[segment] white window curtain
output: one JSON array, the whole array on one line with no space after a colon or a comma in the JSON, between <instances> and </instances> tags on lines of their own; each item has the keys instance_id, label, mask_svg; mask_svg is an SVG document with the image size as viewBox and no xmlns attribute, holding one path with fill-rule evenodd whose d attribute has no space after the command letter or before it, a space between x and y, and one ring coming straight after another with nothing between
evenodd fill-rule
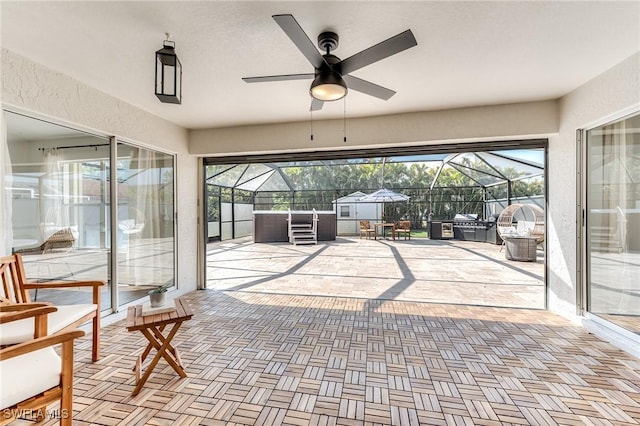
<instances>
[{"instance_id":1,"label":"white window curtain","mask_svg":"<svg viewBox=\"0 0 640 426\"><path fill-rule=\"evenodd\" d=\"M159 188L161 168L161 162L158 157L158 154L150 150L142 148L133 148L132 152L130 168L134 174L130 182L133 186L136 195L128 201L134 206L133 213L131 207L129 213L129 220L133 219L138 227L143 227L143 234L145 238L151 239L160 237L161 232L160 211Z\"/></svg>"},{"instance_id":2,"label":"white window curtain","mask_svg":"<svg viewBox=\"0 0 640 426\"><path fill-rule=\"evenodd\" d=\"M43 174L41 178L41 232L43 241L47 240L51 236L58 231L69 228L69 224L68 209L64 202L64 198L63 175L60 163L60 155L58 149L54 148L49 148L44 150L44 155Z\"/></svg>"},{"instance_id":3,"label":"white window curtain","mask_svg":"<svg viewBox=\"0 0 640 426\"><path fill-rule=\"evenodd\" d=\"M2 236L0 239L0 255L6 255L11 253L13 242L12 213L12 169L7 141L6 114L3 110L0 119L0 156L2 160L0 163L0 188L2 188L2 195L0 198L0 229L2 229Z\"/></svg>"},{"instance_id":4,"label":"white window curtain","mask_svg":"<svg viewBox=\"0 0 640 426\"><path fill-rule=\"evenodd\" d=\"M174 284L175 265L173 228L169 229L172 222L172 216L167 216L166 209L173 211L167 204L173 205L173 162L166 159L173 159L166 154L143 148L136 147L123 143L118 143L119 162L118 211L118 284L122 290L126 286L147 287L165 285L170 286Z\"/></svg>"}]
</instances>

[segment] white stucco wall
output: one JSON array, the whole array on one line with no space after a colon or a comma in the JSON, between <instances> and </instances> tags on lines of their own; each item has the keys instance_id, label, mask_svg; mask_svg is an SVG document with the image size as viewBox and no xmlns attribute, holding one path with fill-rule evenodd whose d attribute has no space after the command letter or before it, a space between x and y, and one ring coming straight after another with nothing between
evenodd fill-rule
<instances>
[{"instance_id":1,"label":"white stucco wall","mask_svg":"<svg viewBox=\"0 0 640 426\"><path fill-rule=\"evenodd\" d=\"M124 140L171 153L177 154L176 174L177 178L178 242L178 291L182 293L196 289L197 277L197 213L195 207L197 203L197 158L188 155L188 132L182 128L75 80L70 77L33 62L6 49L1 49L2 106L28 113L38 118L49 118L52 122L68 124L72 127L118 137Z\"/></svg>"},{"instance_id":2,"label":"white stucco wall","mask_svg":"<svg viewBox=\"0 0 640 426\"><path fill-rule=\"evenodd\" d=\"M190 130L190 153L198 155L211 155L216 156L318 150L331 150L455 142L470 140L521 138L543 136L557 132L558 126L557 106L555 101L536 102L445 110L441 111L419 112L363 118L347 118L347 144L343 139L343 120L326 120L313 122L314 141L310 141L310 122L283 123L198 130Z\"/></svg>"},{"instance_id":3,"label":"white stucco wall","mask_svg":"<svg viewBox=\"0 0 640 426\"><path fill-rule=\"evenodd\" d=\"M549 139L548 190L548 287L548 308L570 318L576 315L576 287L580 281L576 275L577 237L577 180L576 176L577 166L576 129L586 129L599 125L640 109L640 52L631 57L562 98L559 103L560 124L559 133Z\"/></svg>"}]
</instances>

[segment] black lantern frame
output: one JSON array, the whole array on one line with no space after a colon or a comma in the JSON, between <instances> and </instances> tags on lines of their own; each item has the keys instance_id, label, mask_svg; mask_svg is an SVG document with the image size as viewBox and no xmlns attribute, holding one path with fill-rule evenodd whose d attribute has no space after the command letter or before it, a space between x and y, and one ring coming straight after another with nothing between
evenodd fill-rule
<instances>
[{"instance_id":1,"label":"black lantern frame","mask_svg":"<svg viewBox=\"0 0 640 426\"><path fill-rule=\"evenodd\" d=\"M156 52L155 83L155 94L161 102L166 103L181 104L182 92L182 71L181 64L175 52L175 42L167 40L163 41L163 48Z\"/></svg>"}]
</instances>

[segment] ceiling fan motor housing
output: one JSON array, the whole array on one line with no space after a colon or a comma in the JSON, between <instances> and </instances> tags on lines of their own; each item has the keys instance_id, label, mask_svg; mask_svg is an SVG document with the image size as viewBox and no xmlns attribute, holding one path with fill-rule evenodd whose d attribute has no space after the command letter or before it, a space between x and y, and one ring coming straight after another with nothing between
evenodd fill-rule
<instances>
[{"instance_id":1,"label":"ceiling fan motor housing","mask_svg":"<svg viewBox=\"0 0 640 426\"><path fill-rule=\"evenodd\" d=\"M336 72L341 75L341 72L339 64L341 61L341 59L334 55L330 54L326 54L322 56L324 57L326 63L323 63L320 68L316 69L316 74L326 72Z\"/></svg>"},{"instance_id":2,"label":"ceiling fan motor housing","mask_svg":"<svg viewBox=\"0 0 640 426\"><path fill-rule=\"evenodd\" d=\"M347 86L342 77L340 70L340 58L330 53L322 55L324 59L320 67L315 69L315 77L310 88L310 93L313 98L322 101L333 101L343 98L348 92ZM330 33L336 37L335 42L337 46L337 35ZM328 53L331 48L327 48Z\"/></svg>"}]
</instances>

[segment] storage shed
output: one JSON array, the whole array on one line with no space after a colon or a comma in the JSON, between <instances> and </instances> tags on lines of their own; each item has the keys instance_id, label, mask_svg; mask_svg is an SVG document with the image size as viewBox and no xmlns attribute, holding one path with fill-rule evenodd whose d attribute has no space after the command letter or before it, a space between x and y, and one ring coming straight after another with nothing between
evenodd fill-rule
<instances>
[{"instance_id":1,"label":"storage shed","mask_svg":"<svg viewBox=\"0 0 640 426\"><path fill-rule=\"evenodd\" d=\"M379 203L361 202L358 200L368 194L359 191L355 192L339 198L333 201L334 211L336 212L337 224L337 235L359 235L359 220L368 220L372 222L377 222L381 221L382 210Z\"/></svg>"}]
</instances>

